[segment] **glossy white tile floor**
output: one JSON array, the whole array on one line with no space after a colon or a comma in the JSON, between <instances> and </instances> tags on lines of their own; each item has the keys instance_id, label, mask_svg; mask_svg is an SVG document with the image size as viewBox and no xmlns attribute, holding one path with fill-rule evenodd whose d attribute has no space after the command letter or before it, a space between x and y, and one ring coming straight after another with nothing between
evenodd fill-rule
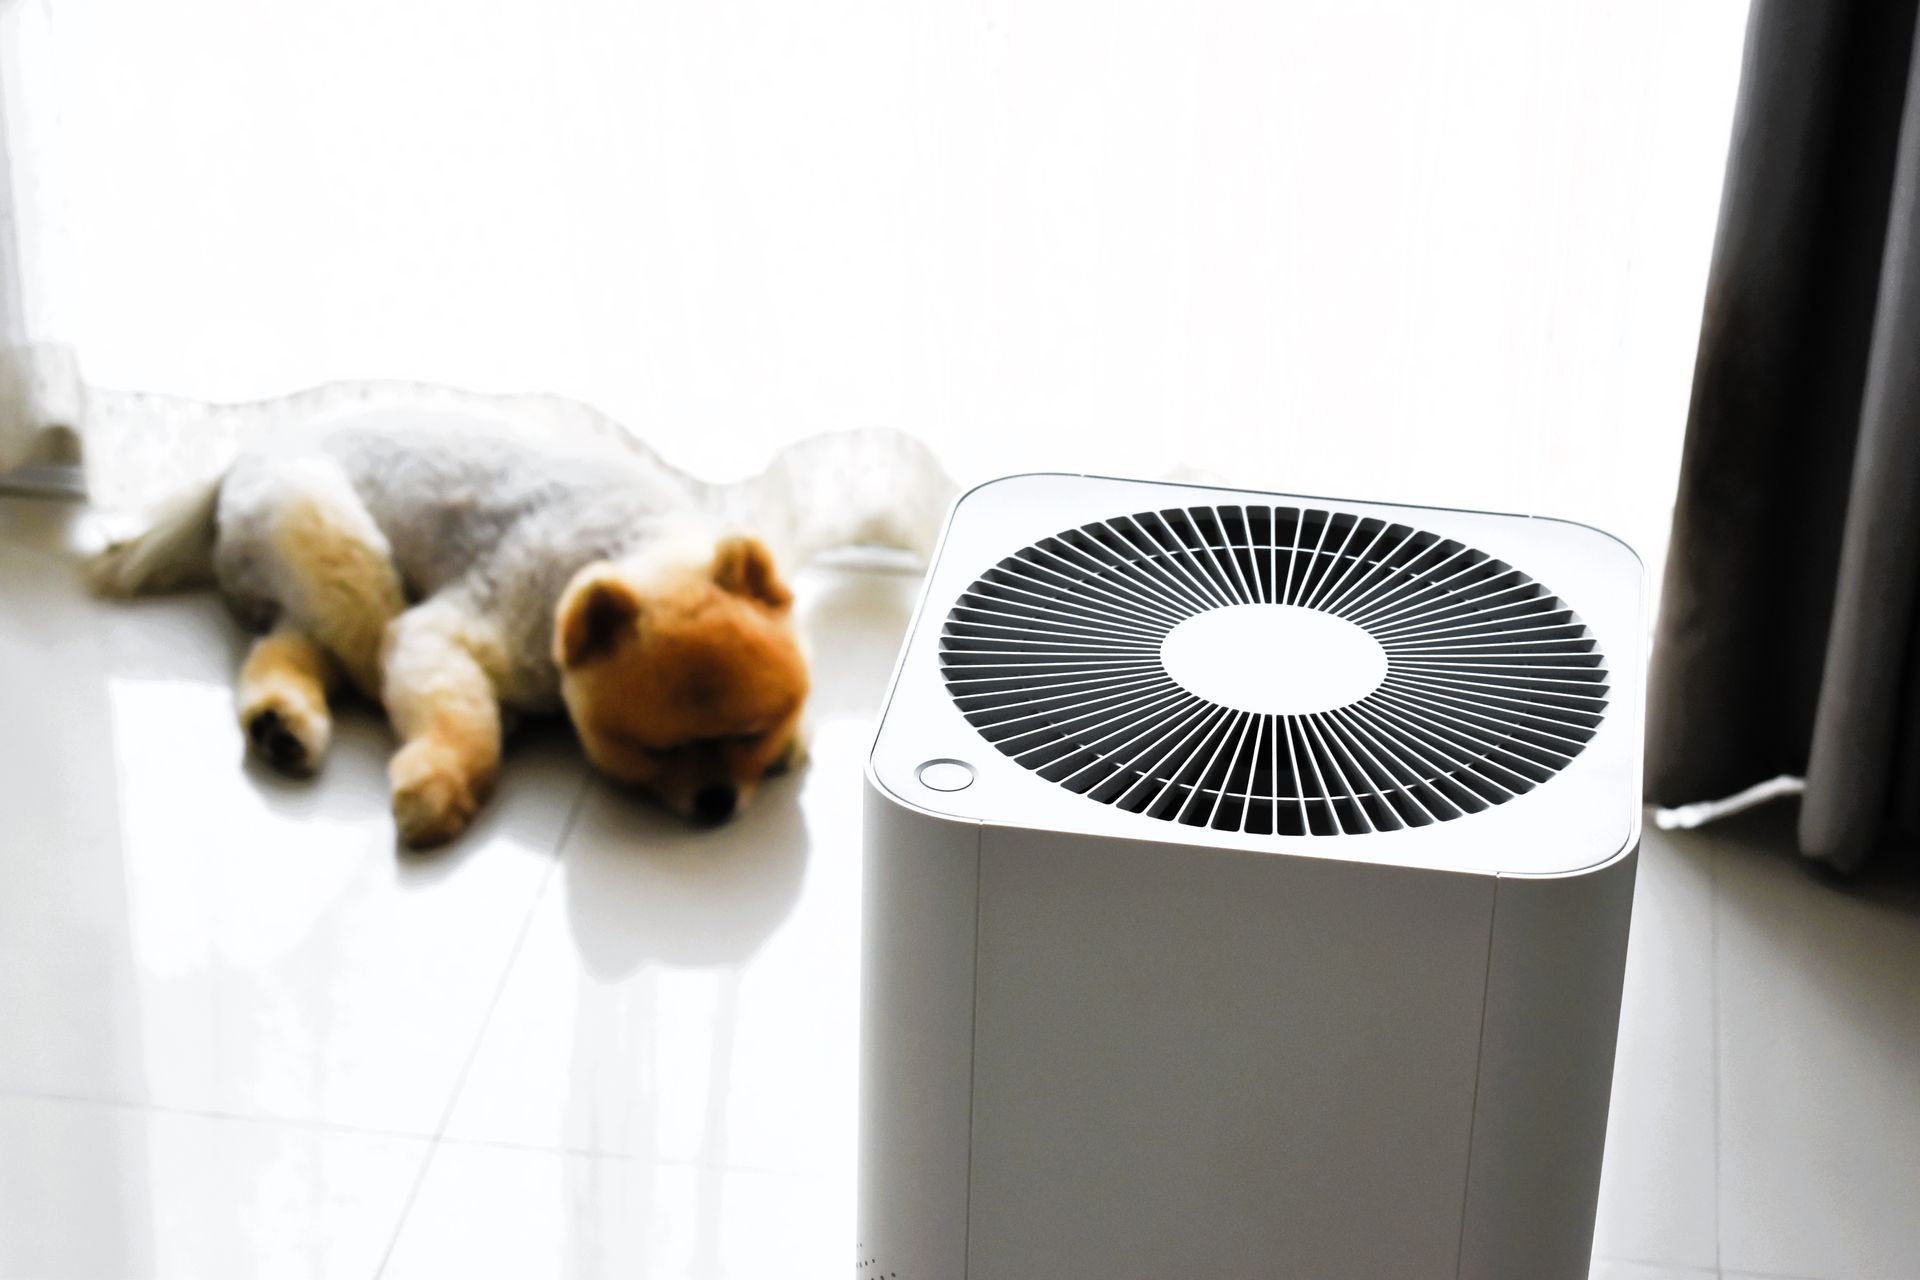
<instances>
[{"instance_id":1,"label":"glossy white tile floor","mask_svg":"<svg viewBox=\"0 0 1920 1280\"><path fill-rule=\"evenodd\" d=\"M502 792L478 828L453 851L420 859L395 854L381 784L386 732L370 714L348 714L323 777L293 785L244 763L227 696L240 639L210 597L103 606L74 586L72 506L0 497L0 1183L0 1277L640 1276L689 1280L844 1280L851 1253L858 879L858 764L915 584L903 577L843 570L808 574L801 586L818 675L814 761L727 829L697 834L590 780L563 733L537 733L514 748ZM1920 1275L1920 891L1834 892L1774 853L1776 822L1765 819L1705 836L1649 839L1642 866L1594 1274L1597 1280L1699 1280L1704 1276L1892 1280Z\"/></svg>"}]
</instances>

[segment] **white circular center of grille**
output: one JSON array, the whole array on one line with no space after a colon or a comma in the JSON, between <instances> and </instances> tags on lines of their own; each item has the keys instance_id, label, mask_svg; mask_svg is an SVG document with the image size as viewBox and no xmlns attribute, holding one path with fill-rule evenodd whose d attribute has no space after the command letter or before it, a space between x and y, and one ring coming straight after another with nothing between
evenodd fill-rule
<instances>
[{"instance_id":1,"label":"white circular center of grille","mask_svg":"<svg viewBox=\"0 0 1920 1280\"><path fill-rule=\"evenodd\" d=\"M1225 707L1258 714L1307 715L1347 706L1374 692L1388 673L1388 657L1380 643L1361 626L1336 615L1294 605L1260 603L1216 608L1193 615L1172 628L1161 643L1161 659L1170 677L1190 692Z\"/></svg>"}]
</instances>

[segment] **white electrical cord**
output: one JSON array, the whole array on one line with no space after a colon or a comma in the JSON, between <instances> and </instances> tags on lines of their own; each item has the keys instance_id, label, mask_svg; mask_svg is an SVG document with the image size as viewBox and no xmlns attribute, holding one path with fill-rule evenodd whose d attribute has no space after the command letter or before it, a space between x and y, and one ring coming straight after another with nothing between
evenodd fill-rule
<instances>
[{"instance_id":1,"label":"white electrical cord","mask_svg":"<svg viewBox=\"0 0 1920 1280\"><path fill-rule=\"evenodd\" d=\"M1691 829L1738 813L1782 797L1801 795L1805 789L1805 779L1796 776L1782 775L1754 785L1723 799L1697 802L1670 808L1656 808L1654 815L1655 825L1662 830Z\"/></svg>"}]
</instances>

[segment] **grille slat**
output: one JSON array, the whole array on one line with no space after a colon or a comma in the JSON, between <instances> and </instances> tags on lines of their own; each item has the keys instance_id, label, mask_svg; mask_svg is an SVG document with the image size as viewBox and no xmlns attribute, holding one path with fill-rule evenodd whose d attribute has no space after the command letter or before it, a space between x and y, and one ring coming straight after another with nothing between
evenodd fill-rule
<instances>
[{"instance_id":1,"label":"grille slat","mask_svg":"<svg viewBox=\"0 0 1920 1280\"><path fill-rule=\"evenodd\" d=\"M957 708L996 749L1044 778L1097 802L1166 821L1259 835L1302 836L1383 833L1451 820L1500 804L1547 782L1577 757L1601 726L1608 706L1609 674L1593 637L1574 610L1525 573L1474 548L1404 524L1321 509L1229 504L1138 512L1064 531L1005 558L962 593L943 629L938 661ZM1369 692L1344 705L1294 712L1226 704L1195 693L1167 671L1161 646L1176 627L1203 613L1260 606L1310 610L1346 620L1377 642L1386 670Z\"/></svg>"}]
</instances>

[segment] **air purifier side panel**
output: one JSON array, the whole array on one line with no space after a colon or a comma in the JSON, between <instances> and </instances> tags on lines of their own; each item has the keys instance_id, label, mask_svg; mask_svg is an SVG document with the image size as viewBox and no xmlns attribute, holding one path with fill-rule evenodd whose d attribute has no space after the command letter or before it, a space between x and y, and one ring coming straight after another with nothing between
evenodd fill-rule
<instances>
[{"instance_id":1,"label":"air purifier side panel","mask_svg":"<svg viewBox=\"0 0 1920 1280\"><path fill-rule=\"evenodd\" d=\"M969 1280L1163 1280L1176 1276L1364 1276L1372 1280L1428 1280L1453 1273L1458 1251L1494 889L1492 877L988 827L982 837Z\"/></svg>"},{"instance_id":2,"label":"air purifier side panel","mask_svg":"<svg viewBox=\"0 0 1920 1280\"><path fill-rule=\"evenodd\" d=\"M1559 877L1501 877L1496 891L1483 1046L1459 1276L1464 1280L1584 1280L1588 1271L1607 1120L1638 846L1590 873Z\"/></svg>"},{"instance_id":3,"label":"air purifier side panel","mask_svg":"<svg viewBox=\"0 0 1920 1280\"><path fill-rule=\"evenodd\" d=\"M966 1273L966 1250L974 988L974 956L980 825L933 816L903 805L880 791L870 777L866 785L858 1221L861 1262L857 1275L922 1280L962 1280Z\"/></svg>"}]
</instances>

